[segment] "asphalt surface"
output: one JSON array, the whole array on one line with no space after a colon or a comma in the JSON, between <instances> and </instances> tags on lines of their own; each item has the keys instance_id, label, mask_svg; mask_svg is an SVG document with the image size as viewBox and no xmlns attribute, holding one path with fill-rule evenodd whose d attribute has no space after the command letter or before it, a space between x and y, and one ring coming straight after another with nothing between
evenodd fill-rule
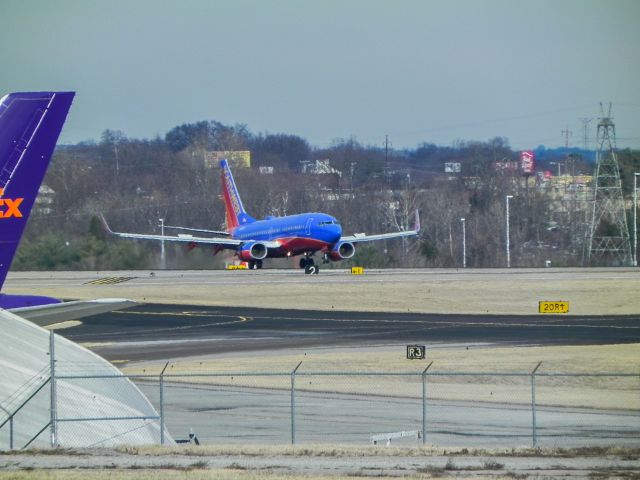
<instances>
[{"instance_id":1,"label":"asphalt surface","mask_svg":"<svg viewBox=\"0 0 640 480\"><path fill-rule=\"evenodd\" d=\"M211 307L183 305L147 304L126 310L99 315L85 319L81 325L57 332L75 342L92 344L92 350L110 360L126 360L130 361L179 358L236 351L270 350L297 347L358 345L370 346L402 342L429 343L494 343L513 345L571 345L633 343L640 342L640 316L537 316L449 315L427 314L263 309L236 307Z\"/></svg>"},{"instance_id":2,"label":"asphalt surface","mask_svg":"<svg viewBox=\"0 0 640 480\"><path fill-rule=\"evenodd\" d=\"M173 383L165 380L164 397L167 406L166 425L176 438L185 438L192 428L200 441L206 444L285 444L291 441L291 395L288 389ZM296 441L302 444L368 444L372 435L400 431L422 431L422 398L405 398L381 395L382 389L370 378L369 393L348 394L303 391L305 384L318 378L302 376L297 380L296 403ZM427 443L443 446L463 445L478 448L509 446L530 446L532 442L531 406L492 402L437 400L429 398L426 403L427 417L425 422ZM541 447L575 447L593 445L637 446L640 433L639 417L637 412L538 405L537 412L537 445ZM152 402L158 402L158 383L138 383L139 387ZM417 445L422 442L414 436L393 441L393 445ZM420 384L415 382L415 393L419 396ZM439 384L429 384L429 390L437 389ZM273 383L286 383L276 378Z\"/></svg>"}]
</instances>

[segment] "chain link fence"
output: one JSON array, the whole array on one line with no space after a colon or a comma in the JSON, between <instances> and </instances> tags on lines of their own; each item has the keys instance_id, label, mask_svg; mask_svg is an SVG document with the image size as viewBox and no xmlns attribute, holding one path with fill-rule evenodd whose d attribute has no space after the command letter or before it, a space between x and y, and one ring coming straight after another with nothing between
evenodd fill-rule
<instances>
[{"instance_id":1,"label":"chain link fence","mask_svg":"<svg viewBox=\"0 0 640 480\"><path fill-rule=\"evenodd\" d=\"M541 371L536 367L529 372L439 371L434 364L419 372L309 372L299 365L289 371L269 372L174 372L166 367L159 373L136 375L116 375L92 370L90 365L59 366L54 370L44 368L17 392L0 403L0 449L24 448L48 433L54 446L91 446L117 442L124 421L128 429L143 428L151 422L159 422L157 444L198 439L199 443L217 444L300 444L323 443L348 444L430 444L484 448L530 446L552 447L603 446L640 446L640 374L622 373L565 373ZM56 400L60 388L89 392L95 389L116 391L129 387L129 379L144 393L155 409L141 405L117 405L118 415L103 415L89 404L84 411L72 410ZM71 425L85 424L89 429L96 421L102 425L102 436L97 442L93 433L90 445L75 428L73 438L64 432ZM48 411L49 422L38 425L25 421L36 411Z\"/></svg>"},{"instance_id":2,"label":"chain link fence","mask_svg":"<svg viewBox=\"0 0 640 480\"><path fill-rule=\"evenodd\" d=\"M474 447L640 445L640 375L620 373L574 374L553 373L449 372L306 372L297 370L292 372L198 373L168 374L138 379L138 386L163 413L162 421L178 439L193 431L202 443L302 444L317 443L363 444L382 441L395 444L420 443Z\"/></svg>"}]
</instances>

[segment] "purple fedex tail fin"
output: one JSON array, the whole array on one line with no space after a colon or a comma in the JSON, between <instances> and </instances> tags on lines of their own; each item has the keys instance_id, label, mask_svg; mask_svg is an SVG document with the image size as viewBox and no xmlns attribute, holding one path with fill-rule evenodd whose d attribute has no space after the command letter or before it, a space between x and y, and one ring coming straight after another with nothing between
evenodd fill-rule
<instances>
[{"instance_id":1,"label":"purple fedex tail fin","mask_svg":"<svg viewBox=\"0 0 640 480\"><path fill-rule=\"evenodd\" d=\"M0 289L4 282L53 152L55 146L75 94L71 92L30 92L9 94L0 99Z\"/></svg>"}]
</instances>

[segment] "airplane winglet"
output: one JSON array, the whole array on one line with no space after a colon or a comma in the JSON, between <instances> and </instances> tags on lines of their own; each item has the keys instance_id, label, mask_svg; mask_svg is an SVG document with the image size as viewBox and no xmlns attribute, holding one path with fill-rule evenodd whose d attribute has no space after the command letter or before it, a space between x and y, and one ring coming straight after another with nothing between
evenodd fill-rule
<instances>
[{"instance_id":1,"label":"airplane winglet","mask_svg":"<svg viewBox=\"0 0 640 480\"><path fill-rule=\"evenodd\" d=\"M419 211L417 208L415 211L415 221L413 230L414 230L417 232L419 232L421 228L420 222Z\"/></svg>"},{"instance_id":2,"label":"airplane winglet","mask_svg":"<svg viewBox=\"0 0 640 480\"><path fill-rule=\"evenodd\" d=\"M102 225L106 233L110 234L111 235L115 235L115 234L110 228L103 214L101 213L99 214Z\"/></svg>"}]
</instances>

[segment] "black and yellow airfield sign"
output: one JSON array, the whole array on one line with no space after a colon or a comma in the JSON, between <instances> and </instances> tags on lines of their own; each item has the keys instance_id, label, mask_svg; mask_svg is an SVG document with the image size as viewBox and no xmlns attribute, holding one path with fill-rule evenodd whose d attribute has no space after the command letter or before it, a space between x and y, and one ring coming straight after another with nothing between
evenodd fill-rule
<instances>
[{"instance_id":1,"label":"black and yellow airfield sign","mask_svg":"<svg viewBox=\"0 0 640 480\"><path fill-rule=\"evenodd\" d=\"M539 301L539 313L544 314L564 314L569 312L569 301Z\"/></svg>"},{"instance_id":2,"label":"black and yellow airfield sign","mask_svg":"<svg viewBox=\"0 0 640 480\"><path fill-rule=\"evenodd\" d=\"M426 357L426 345L407 345L407 359L415 360L424 360Z\"/></svg>"}]
</instances>

